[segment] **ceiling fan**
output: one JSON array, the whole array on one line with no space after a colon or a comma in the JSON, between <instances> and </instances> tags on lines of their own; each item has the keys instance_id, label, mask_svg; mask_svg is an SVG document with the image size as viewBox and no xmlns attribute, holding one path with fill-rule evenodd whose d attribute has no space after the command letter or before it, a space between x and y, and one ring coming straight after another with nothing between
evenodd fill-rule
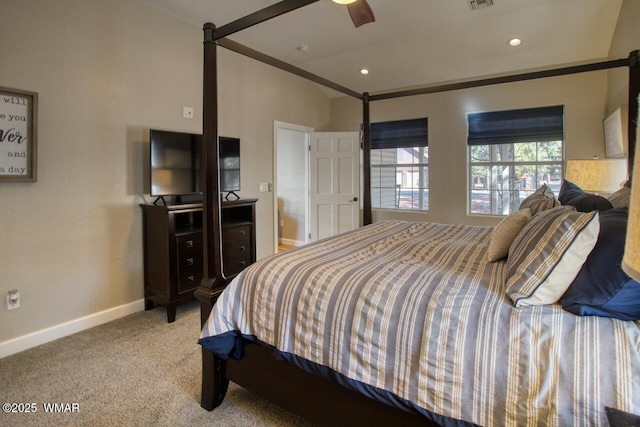
<instances>
[{"instance_id":1,"label":"ceiling fan","mask_svg":"<svg viewBox=\"0 0 640 427\"><path fill-rule=\"evenodd\" d=\"M237 32L273 18L319 1L321 0L281 0L280 2L270 5L265 8L238 19L214 30L214 40L219 40ZM375 22L375 18L371 9L366 0L332 0L340 4L346 4L350 15L354 25L358 27L371 22Z\"/></svg>"},{"instance_id":2,"label":"ceiling fan","mask_svg":"<svg viewBox=\"0 0 640 427\"><path fill-rule=\"evenodd\" d=\"M341 4L346 4L351 18L353 23L355 27L359 27L363 25L368 23L375 22L375 18L371 8L366 0L332 0L335 2Z\"/></svg>"}]
</instances>

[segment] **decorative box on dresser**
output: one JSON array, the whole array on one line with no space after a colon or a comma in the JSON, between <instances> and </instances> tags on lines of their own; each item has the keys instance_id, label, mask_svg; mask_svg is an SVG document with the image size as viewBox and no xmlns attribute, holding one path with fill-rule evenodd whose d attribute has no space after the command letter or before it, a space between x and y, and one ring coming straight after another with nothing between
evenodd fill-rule
<instances>
[{"instance_id":1,"label":"decorative box on dresser","mask_svg":"<svg viewBox=\"0 0 640 427\"><path fill-rule=\"evenodd\" d=\"M177 305L190 301L193 297L193 292L200 284L203 277L203 210L201 204L169 205L165 206L142 204L144 227L144 275L145 309L150 310L156 305L166 306L168 323L175 321ZM221 203L222 259L223 270L227 283L247 266L256 261L255 205L258 199L241 199L232 201L225 201Z\"/></svg>"}]
</instances>

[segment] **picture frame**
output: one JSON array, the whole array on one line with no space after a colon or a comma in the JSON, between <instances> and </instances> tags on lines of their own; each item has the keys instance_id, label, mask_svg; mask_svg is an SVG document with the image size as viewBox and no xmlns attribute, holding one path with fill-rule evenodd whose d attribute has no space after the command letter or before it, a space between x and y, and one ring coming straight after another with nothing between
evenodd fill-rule
<instances>
[{"instance_id":1,"label":"picture frame","mask_svg":"<svg viewBox=\"0 0 640 427\"><path fill-rule=\"evenodd\" d=\"M628 122L628 107L626 104L618 107L617 109L604 119L605 153L606 158L627 158L627 144L628 138L627 134Z\"/></svg>"},{"instance_id":2,"label":"picture frame","mask_svg":"<svg viewBox=\"0 0 640 427\"><path fill-rule=\"evenodd\" d=\"M38 94L34 92L4 87L0 86L0 182L37 182L37 126Z\"/></svg>"}]
</instances>

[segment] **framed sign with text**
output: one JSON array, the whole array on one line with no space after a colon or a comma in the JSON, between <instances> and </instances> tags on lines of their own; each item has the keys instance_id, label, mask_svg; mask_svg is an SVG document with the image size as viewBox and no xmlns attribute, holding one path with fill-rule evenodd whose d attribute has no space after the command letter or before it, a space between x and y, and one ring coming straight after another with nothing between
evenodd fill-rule
<instances>
[{"instance_id":1,"label":"framed sign with text","mask_svg":"<svg viewBox=\"0 0 640 427\"><path fill-rule=\"evenodd\" d=\"M619 107L610 115L604 119L605 152L606 158L627 158L628 108L626 104Z\"/></svg>"},{"instance_id":2,"label":"framed sign with text","mask_svg":"<svg viewBox=\"0 0 640 427\"><path fill-rule=\"evenodd\" d=\"M0 87L0 182L30 182L37 181L37 112L38 94L33 92Z\"/></svg>"}]
</instances>

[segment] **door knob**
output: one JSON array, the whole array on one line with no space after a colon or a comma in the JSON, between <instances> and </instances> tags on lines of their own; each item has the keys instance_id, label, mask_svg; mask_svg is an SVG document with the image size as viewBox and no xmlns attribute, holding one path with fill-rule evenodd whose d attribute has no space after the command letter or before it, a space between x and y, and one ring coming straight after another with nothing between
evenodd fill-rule
<instances>
[{"instance_id":1,"label":"door knob","mask_svg":"<svg viewBox=\"0 0 640 427\"><path fill-rule=\"evenodd\" d=\"M357 199L359 198L355 197L350 201L352 202L356 202L359 200Z\"/></svg>"}]
</instances>

